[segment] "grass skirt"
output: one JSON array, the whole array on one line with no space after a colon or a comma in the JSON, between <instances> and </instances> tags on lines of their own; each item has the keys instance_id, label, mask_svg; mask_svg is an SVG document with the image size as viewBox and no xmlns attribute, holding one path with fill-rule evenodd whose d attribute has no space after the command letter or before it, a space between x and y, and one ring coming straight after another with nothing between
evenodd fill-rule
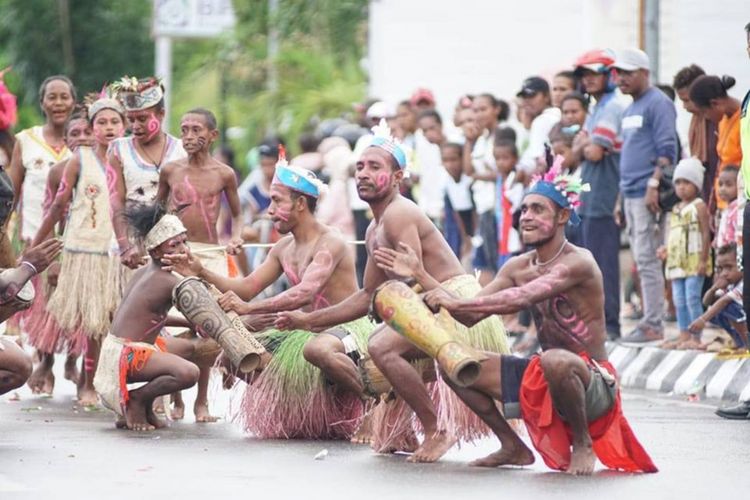
<instances>
[{"instance_id":1,"label":"grass skirt","mask_svg":"<svg viewBox=\"0 0 750 500\"><path fill-rule=\"evenodd\" d=\"M437 381L426 385L437 410L438 427L456 435L460 441L469 442L490 435L491 431L478 416L467 407L439 376ZM400 397L388 403L381 403L373 415L373 448L379 452L388 452L402 449L411 438L414 432L423 432L420 425L413 412ZM453 321L453 327L457 337L478 350L506 354L510 353L506 333L500 316L491 316L469 328L457 321ZM474 297L482 288L473 275L461 275L442 283L444 288L464 298ZM436 365L435 370L440 373Z\"/></svg>"},{"instance_id":2,"label":"grass skirt","mask_svg":"<svg viewBox=\"0 0 750 500\"><path fill-rule=\"evenodd\" d=\"M337 395L320 370L305 360L303 354L304 345L317 334L300 330L288 331L268 330L258 335L258 339L265 345L276 345L269 365L246 388L239 411L234 419L239 420L245 431L263 439L281 438L286 439L348 439L353 435L363 415L364 405L358 397L349 394ZM362 352L366 352L367 339L373 327L372 323L365 317L338 327L351 333Z\"/></svg>"},{"instance_id":3,"label":"grass skirt","mask_svg":"<svg viewBox=\"0 0 750 500\"><path fill-rule=\"evenodd\" d=\"M109 330L112 316L119 292L117 283L109 282L113 258L106 254L79 252L64 250L57 290L49 297L48 310L64 330L69 331L82 330L88 338L101 339Z\"/></svg>"},{"instance_id":4,"label":"grass skirt","mask_svg":"<svg viewBox=\"0 0 750 500\"><path fill-rule=\"evenodd\" d=\"M48 354L67 352L74 355L79 355L86 350L86 337L80 329L68 331L62 328L47 309L47 299L56 290L46 282L46 275L36 275L31 279L35 289L35 296L31 307L23 313L21 322L23 328L27 333L29 344L43 353Z\"/></svg>"}]
</instances>

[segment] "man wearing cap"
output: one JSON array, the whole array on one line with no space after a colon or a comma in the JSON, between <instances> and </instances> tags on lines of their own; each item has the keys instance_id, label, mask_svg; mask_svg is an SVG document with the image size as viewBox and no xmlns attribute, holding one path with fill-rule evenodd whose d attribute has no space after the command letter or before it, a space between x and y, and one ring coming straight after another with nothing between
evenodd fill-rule
<instances>
[{"instance_id":1,"label":"man wearing cap","mask_svg":"<svg viewBox=\"0 0 750 500\"><path fill-rule=\"evenodd\" d=\"M553 165L552 172L533 185L523 200L520 225L523 242L533 250L509 260L500 270L494 280L474 298L461 299L442 289L431 290L423 299L434 310L442 306L464 324L471 325L491 314L511 314L527 308L531 308L543 353L528 359L487 353L478 380L468 388L449 383L462 399L493 431L501 441L502 449L471 464L477 466L528 465L534 462L534 456L509 425L505 418L523 418L531 441L549 467L575 475L592 474L597 456L606 467L628 471L656 472L656 468L633 434L622 413L616 374L607 358L602 276L590 253L567 242L564 231L566 225L577 218L574 209L578 202L578 194L587 187L568 176L560 176ZM503 402L503 414L498 411L495 400Z\"/></svg>"},{"instance_id":2,"label":"man wearing cap","mask_svg":"<svg viewBox=\"0 0 750 500\"><path fill-rule=\"evenodd\" d=\"M350 438L363 411L359 399L363 391L356 365L347 353L353 350L364 350L372 325L363 313L323 334L316 335L309 329L286 331L268 329L280 311L315 311L340 303L358 291L352 256L343 238L334 230L317 221L314 215L317 202L324 187L311 171L287 165L282 149L270 190L271 198L268 213L277 231L285 236L275 244L262 264L244 278L228 278L210 270L191 254L185 252L165 257L164 261L180 274L200 277L226 293L218 300L222 307L246 316L248 328L260 331L259 339L274 356L263 360L262 373L253 375L253 384L245 392L240 417L245 430L260 438L304 438L313 439ZM270 298L249 302L284 274L292 287ZM349 398L344 405L325 380L333 382ZM307 363L306 358L324 371L326 377L321 377L321 371Z\"/></svg>"},{"instance_id":3,"label":"man wearing cap","mask_svg":"<svg viewBox=\"0 0 750 500\"><path fill-rule=\"evenodd\" d=\"M663 239L664 222L663 211L672 208L660 206L659 194L664 170L676 162L677 149L676 138L676 110L674 104L660 91L649 83L649 57L639 49L626 49L617 53L615 62L610 66L616 70L619 88L625 94L632 96L634 102L624 111L621 124L621 132L623 139L620 161L620 187L631 246L641 283L644 308L644 315L640 323L623 341L638 343L656 342L663 339L664 281L661 262L657 256L657 249Z\"/></svg>"},{"instance_id":4,"label":"man wearing cap","mask_svg":"<svg viewBox=\"0 0 750 500\"><path fill-rule=\"evenodd\" d=\"M107 165L111 207L113 216L113 223L122 263L133 270L143 263L143 258L137 246L132 244L128 238L126 224L122 216L126 208L138 203L151 203L155 199L159 181L159 170L165 163L188 157L179 140L162 130L162 123L165 116L164 99L164 89L160 81L153 77L141 79L125 76L113 85L124 108L129 127L132 132L132 136L116 139L110 145Z\"/></svg>"},{"instance_id":5,"label":"man wearing cap","mask_svg":"<svg viewBox=\"0 0 750 500\"><path fill-rule=\"evenodd\" d=\"M370 258L366 267L363 288L339 304L309 313L293 312L280 313L275 326L283 328L302 328L306 330L319 330L349 321L367 313L375 290L389 279L405 279L403 266L393 267L392 252L410 247L426 271L414 274L415 281L426 291L441 285L467 298L481 289L474 276L466 275L460 263L436 227L415 204L400 195L399 188L406 166L406 153L390 135L390 131L383 123L375 132L371 145L360 155L356 168L356 179L359 196L369 204L375 218L368 229L366 244ZM455 412L438 417L436 406L426 388L422 373L409 362L426 358L425 354L389 326L381 325L370 336L368 351L375 364L392 385L396 394L415 412L423 427L425 438L421 446L416 448L411 412L400 410L394 420L384 419L384 425L374 428L374 448L379 451L415 451L408 461L417 462L435 462L461 438L482 436L486 431L474 424L457 400L445 400L455 396L441 392L441 407L457 408ZM469 329L463 327L457 328L457 334L477 347L496 352L508 352L507 342L500 318L493 316Z\"/></svg>"},{"instance_id":6,"label":"man wearing cap","mask_svg":"<svg viewBox=\"0 0 750 500\"><path fill-rule=\"evenodd\" d=\"M582 182L588 183L592 190L581 194L582 204L578 211L582 221L583 246L591 252L602 273L605 290L605 312L607 332L611 339L620 337L620 280L619 255L620 229L614 216L619 196L619 164L621 143L620 128L623 113L630 101L617 91L609 66L614 62L614 53L609 50L592 50L579 57L575 64L575 74L580 80L586 93L596 101L590 108L583 130L576 137L573 144L574 154L584 156L581 171Z\"/></svg>"},{"instance_id":7,"label":"man wearing cap","mask_svg":"<svg viewBox=\"0 0 750 500\"><path fill-rule=\"evenodd\" d=\"M530 176L537 173L539 162L544 156L544 144L548 141L549 133L554 125L560 121L561 117L560 109L552 106L551 101L549 83L544 79L537 76L532 76L523 81L522 87L516 95L521 100L522 106L531 121L528 137L528 145L519 158L518 165L521 171Z\"/></svg>"},{"instance_id":8,"label":"man wearing cap","mask_svg":"<svg viewBox=\"0 0 750 500\"><path fill-rule=\"evenodd\" d=\"M436 106L436 103L434 95L431 90L424 88L417 88L412 95L410 99L411 106L413 107L418 114L428 110L434 110Z\"/></svg>"}]
</instances>

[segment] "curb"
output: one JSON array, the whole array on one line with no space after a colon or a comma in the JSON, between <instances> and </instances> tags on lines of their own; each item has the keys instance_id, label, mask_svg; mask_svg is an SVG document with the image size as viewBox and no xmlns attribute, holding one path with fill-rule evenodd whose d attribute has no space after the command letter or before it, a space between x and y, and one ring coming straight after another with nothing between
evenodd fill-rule
<instances>
[{"instance_id":1,"label":"curb","mask_svg":"<svg viewBox=\"0 0 750 500\"><path fill-rule=\"evenodd\" d=\"M697 396L730 402L736 402L750 399L750 359L717 359L715 354L698 351L667 350L655 347L639 347L608 342L609 359L619 374L621 386L627 388L655 391L674 395Z\"/></svg>"}]
</instances>

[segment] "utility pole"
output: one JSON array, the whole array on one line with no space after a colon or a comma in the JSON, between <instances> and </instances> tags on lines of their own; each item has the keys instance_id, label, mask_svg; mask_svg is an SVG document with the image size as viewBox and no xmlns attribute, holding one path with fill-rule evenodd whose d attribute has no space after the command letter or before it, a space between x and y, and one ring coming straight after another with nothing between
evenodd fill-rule
<instances>
[{"instance_id":1,"label":"utility pole","mask_svg":"<svg viewBox=\"0 0 750 500\"><path fill-rule=\"evenodd\" d=\"M649 55L651 66L650 71L652 83L658 83L660 74L660 59L659 50L660 46L659 35L659 28L660 20L659 18L660 4L659 0L641 0L641 48Z\"/></svg>"}]
</instances>

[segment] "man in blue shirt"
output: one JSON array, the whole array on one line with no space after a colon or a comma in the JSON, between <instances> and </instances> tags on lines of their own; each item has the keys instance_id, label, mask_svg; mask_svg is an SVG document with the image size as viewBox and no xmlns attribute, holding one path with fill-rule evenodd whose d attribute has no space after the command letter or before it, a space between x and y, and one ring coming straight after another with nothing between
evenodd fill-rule
<instances>
[{"instance_id":1,"label":"man in blue shirt","mask_svg":"<svg viewBox=\"0 0 750 500\"><path fill-rule=\"evenodd\" d=\"M621 126L623 142L620 160L620 187L629 233L631 247L641 281L644 316L637 328L622 340L637 343L651 343L663 340L664 280L661 263L656 254L656 250L663 242L664 218L659 201L659 185L665 168L675 163L677 154L676 111L674 105L660 90L651 86L649 73L650 61L645 53L637 49L625 49L617 54L613 68L617 70L619 88L625 94L632 95L633 103L624 111Z\"/></svg>"},{"instance_id":2,"label":"man in blue shirt","mask_svg":"<svg viewBox=\"0 0 750 500\"><path fill-rule=\"evenodd\" d=\"M620 229L614 215L619 193L619 169L621 142L620 128L623 112L631 100L617 91L610 67L614 62L614 52L609 50L592 50L579 57L575 64L575 75L579 77L586 94L596 100L586 120L584 130L576 136L573 147L576 154L584 157L581 170L582 181L590 184L591 190L581 194L581 205L578 211L581 218L583 244L593 255L601 271L604 283L606 328L609 338L620 338L620 270L619 265Z\"/></svg>"}]
</instances>

